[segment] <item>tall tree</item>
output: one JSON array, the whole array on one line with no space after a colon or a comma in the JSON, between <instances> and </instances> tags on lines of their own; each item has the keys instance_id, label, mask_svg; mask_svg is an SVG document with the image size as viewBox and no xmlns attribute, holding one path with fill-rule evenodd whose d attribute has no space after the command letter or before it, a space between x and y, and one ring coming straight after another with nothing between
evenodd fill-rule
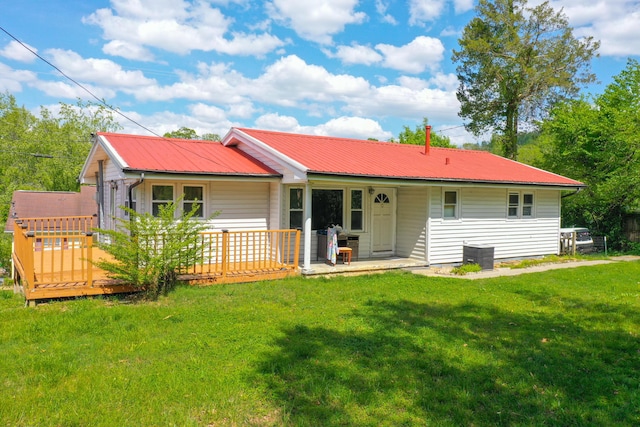
<instances>
[{"instance_id":1,"label":"tall tree","mask_svg":"<svg viewBox=\"0 0 640 427\"><path fill-rule=\"evenodd\" d=\"M428 118L423 118L422 125L416 126L415 130L411 130L407 125L403 126L403 131L399 133L398 142L402 144L423 145L425 144L426 136L426 131L425 129L428 124ZM442 136L432 131L430 137L430 142L431 146L451 148L456 147L451 142L449 138L445 136Z\"/></svg>"},{"instance_id":2,"label":"tall tree","mask_svg":"<svg viewBox=\"0 0 640 427\"><path fill-rule=\"evenodd\" d=\"M608 235L617 244L625 243L622 234L622 219L625 213L640 208L640 63L631 59L627 66L605 90L603 94L592 99L582 99L558 104L551 112L549 119L543 123L543 137L548 140L543 146L545 163L544 168L581 180L587 184L587 189L567 199L563 206L563 220L566 225L585 225L597 232Z\"/></svg>"},{"instance_id":3,"label":"tall tree","mask_svg":"<svg viewBox=\"0 0 640 427\"><path fill-rule=\"evenodd\" d=\"M599 42L590 37L579 39L575 38L564 14L556 11L546 2L534 7L527 7L527 0L480 0L476 9L477 15L465 28L459 41L460 49L453 52L453 61L458 63L457 74L459 81L457 97L461 104L460 117L470 120L465 128L478 136L487 131L497 131L502 135L503 156L513 159L517 159L517 139L519 127L524 124L530 125L558 100L576 96L581 85L595 81L595 77L590 71L590 62L599 47Z\"/></svg>"},{"instance_id":4,"label":"tall tree","mask_svg":"<svg viewBox=\"0 0 640 427\"><path fill-rule=\"evenodd\" d=\"M45 108L41 108L38 117L17 104L15 97L7 93L0 93L0 226L6 220L13 190L77 191L79 186L77 178L91 146L91 133L98 131L114 131L120 129L110 110L103 106L80 102L74 105L61 103L59 112L55 114Z\"/></svg>"}]
</instances>

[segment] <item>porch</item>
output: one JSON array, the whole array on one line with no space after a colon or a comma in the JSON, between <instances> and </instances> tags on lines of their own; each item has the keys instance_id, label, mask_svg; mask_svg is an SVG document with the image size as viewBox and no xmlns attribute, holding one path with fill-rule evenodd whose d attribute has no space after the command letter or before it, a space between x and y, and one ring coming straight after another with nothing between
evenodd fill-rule
<instances>
[{"instance_id":1,"label":"porch","mask_svg":"<svg viewBox=\"0 0 640 427\"><path fill-rule=\"evenodd\" d=\"M411 268L417 268L428 267L428 262L411 258L395 257L373 258L354 260L349 264L342 261L342 257L339 256L336 264L332 266L329 262L315 261L311 263L311 268L308 272L303 270L302 274L309 277L338 274L363 274L388 270Z\"/></svg>"},{"instance_id":2,"label":"porch","mask_svg":"<svg viewBox=\"0 0 640 427\"><path fill-rule=\"evenodd\" d=\"M14 225L14 248L12 256L14 265L14 281L20 288L28 302L44 299L134 292L140 290L133 286L109 278L106 272L92 265L94 260L109 259L110 255L96 246L92 229L92 217L82 218L29 218L16 221ZM202 251L189 267L179 272L178 279L191 284L201 285L257 281L273 279L299 274L298 261L300 234L299 230L259 230L261 231L209 232L201 234Z\"/></svg>"}]
</instances>

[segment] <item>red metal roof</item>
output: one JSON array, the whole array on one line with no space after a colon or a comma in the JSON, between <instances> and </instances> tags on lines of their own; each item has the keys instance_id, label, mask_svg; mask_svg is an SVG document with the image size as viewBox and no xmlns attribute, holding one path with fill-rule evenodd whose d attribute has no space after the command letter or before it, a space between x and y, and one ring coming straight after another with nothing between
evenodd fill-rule
<instances>
[{"instance_id":1,"label":"red metal roof","mask_svg":"<svg viewBox=\"0 0 640 427\"><path fill-rule=\"evenodd\" d=\"M261 176L279 176L278 173L235 147L225 147L220 142L210 141L190 140L110 133L99 133L98 135L104 138L122 160L126 163L124 170L222 175Z\"/></svg>"},{"instance_id":2,"label":"red metal roof","mask_svg":"<svg viewBox=\"0 0 640 427\"><path fill-rule=\"evenodd\" d=\"M333 137L295 134L242 128L236 129L266 144L284 155L308 168L309 173L404 179L433 180L498 183L533 184L560 186L584 186L581 182L482 151L430 147L429 155L425 154L425 147L421 146Z\"/></svg>"}]
</instances>

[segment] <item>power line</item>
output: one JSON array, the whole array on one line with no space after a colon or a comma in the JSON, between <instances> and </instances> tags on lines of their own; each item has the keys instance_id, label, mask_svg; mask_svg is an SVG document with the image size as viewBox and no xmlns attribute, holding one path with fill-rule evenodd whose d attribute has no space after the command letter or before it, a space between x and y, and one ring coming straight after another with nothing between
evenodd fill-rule
<instances>
[{"instance_id":1,"label":"power line","mask_svg":"<svg viewBox=\"0 0 640 427\"><path fill-rule=\"evenodd\" d=\"M65 73L59 68L47 60L1 26L0 29L1 30L27 50L60 73L64 77L82 89L98 102L100 104L134 124L156 136L161 137L161 136L123 113L107 104L103 99L101 99L83 85Z\"/></svg>"},{"instance_id":2,"label":"power line","mask_svg":"<svg viewBox=\"0 0 640 427\"><path fill-rule=\"evenodd\" d=\"M165 140L176 147L213 163L219 166L223 166L220 163L213 159L201 156L201 154L188 149L176 143L170 139L160 135L133 119L129 117L120 111L107 104L103 99L101 99L83 85L65 73L59 68L44 58L0 25L0 29L6 34L39 59L49 65L67 79L79 87L87 93L99 103L111 111L119 115L130 122L157 137Z\"/></svg>"}]
</instances>

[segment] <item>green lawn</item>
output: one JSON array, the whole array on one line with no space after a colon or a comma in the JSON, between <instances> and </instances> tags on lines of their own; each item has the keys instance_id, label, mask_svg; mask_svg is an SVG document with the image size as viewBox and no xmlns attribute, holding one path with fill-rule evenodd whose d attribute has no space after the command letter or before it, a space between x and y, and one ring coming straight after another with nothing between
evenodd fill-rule
<instances>
[{"instance_id":1,"label":"green lawn","mask_svg":"<svg viewBox=\"0 0 640 427\"><path fill-rule=\"evenodd\" d=\"M302 279L198 288L183 287L156 302L130 303L113 299L76 300L43 304L34 309L24 308L22 299L9 292L0 292L0 426L90 426L349 425L511 426L572 425L601 426L640 425L640 262L629 262L485 280L434 278L401 273L327 279Z\"/></svg>"}]
</instances>

